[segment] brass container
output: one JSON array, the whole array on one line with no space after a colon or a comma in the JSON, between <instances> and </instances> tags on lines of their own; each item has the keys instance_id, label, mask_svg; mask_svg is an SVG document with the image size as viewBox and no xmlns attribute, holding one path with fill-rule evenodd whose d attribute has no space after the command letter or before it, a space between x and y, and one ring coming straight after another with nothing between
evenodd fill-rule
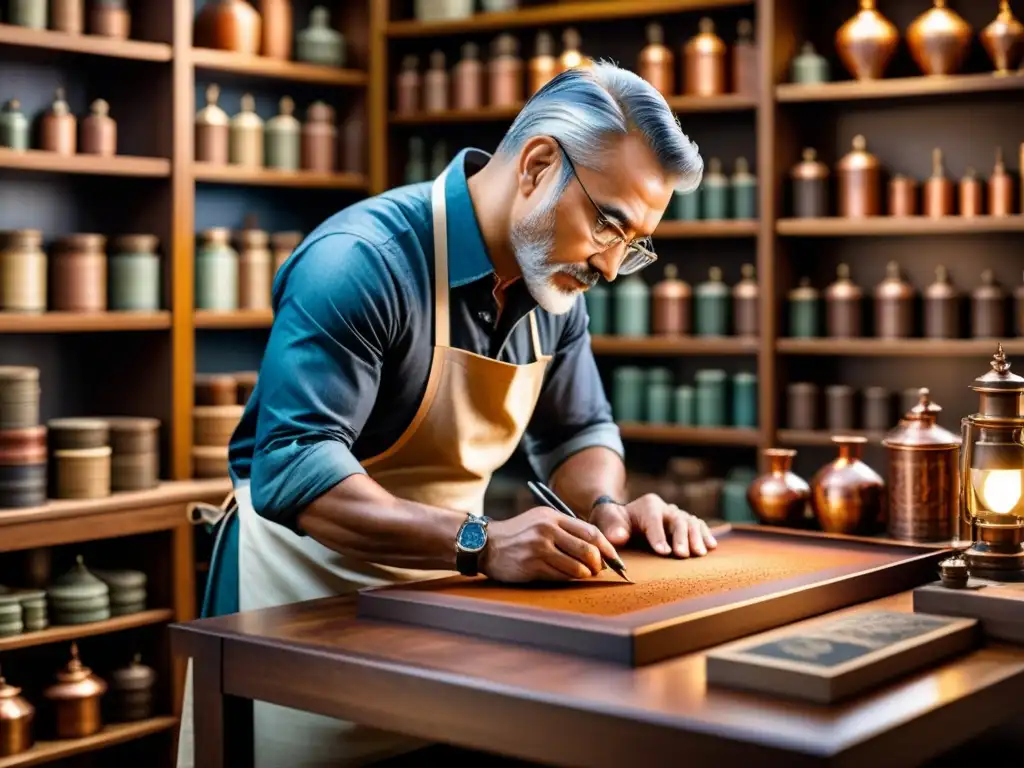
<instances>
[{"instance_id":1,"label":"brass container","mask_svg":"<svg viewBox=\"0 0 1024 768\"><path fill-rule=\"evenodd\" d=\"M715 32L715 26L712 19L705 17L699 20L699 33L688 41L684 47L684 94L696 96L714 96L726 93L726 58L727 48L724 42Z\"/></svg>"},{"instance_id":2,"label":"brass container","mask_svg":"<svg viewBox=\"0 0 1024 768\"><path fill-rule=\"evenodd\" d=\"M856 218L881 215L881 170L879 160L866 150L866 138L862 135L856 135L852 141L852 150L840 160L837 166L838 184L838 216Z\"/></svg>"},{"instance_id":3,"label":"brass container","mask_svg":"<svg viewBox=\"0 0 1024 768\"><path fill-rule=\"evenodd\" d=\"M1014 15L1010 7L1009 0L1000 0L999 11L995 19L981 31L979 37L998 75L1006 75L1017 69L1024 57L1024 25Z\"/></svg>"},{"instance_id":4,"label":"brass container","mask_svg":"<svg viewBox=\"0 0 1024 768\"><path fill-rule=\"evenodd\" d=\"M664 43L664 28L660 23L652 22L646 26L647 45L640 51L638 72L642 78L648 82L665 97L674 96L675 80L675 65L673 52Z\"/></svg>"},{"instance_id":5,"label":"brass container","mask_svg":"<svg viewBox=\"0 0 1024 768\"><path fill-rule=\"evenodd\" d=\"M673 264L667 264L664 269L664 279L656 283L651 289L652 305L652 335L687 335L691 333L692 321L692 291L689 284L678 278L678 268Z\"/></svg>"},{"instance_id":6,"label":"brass container","mask_svg":"<svg viewBox=\"0 0 1024 768\"><path fill-rule=\"evenodd\" d=\"M581 36L577 29L570 27L562 33L563 51L558 60L558 71L563 72L575 68L586 68L590 66L591 60L581 52Z\"/></svg>"},{"instance_id":7,"label":"brass container","mask_svg":"<svg viewBox=\"0 0 1024 768\"><path fill-rule=\"evenodd\" d=\"M253 228L247 228L237 233L237 240L239 259L239 294L238 305L240 309L252 309L267 310L271 308L271 289L273 274L272 255L269 246L269 234L265 231Z\"/></svg>"},{"instance_id":8,"label":"brass container","mask_svg":"<svg viewBox=\"0 0 1024 768\"><path fill-rule=\"evenodd\" d=\"M196 374L194 385L194 404L200 406L211 406L234 405L238 404L238 383L235 377L230 374Z\"/></svg>"},{"instance_id":9,"label":"brass container","mask_svg":"<svg viewBox=\"0 0 1024 768\"><path fill-rule=\"evenodd\" d=\"M425 112L440 112L450 110L450 81L448 72L446 68L446 58L444 52L439 50L434 50L429 56L429 67L424 75L423 104Z\"/></svg>"},{"instance_id":10,"label":"brass container","mask_svg":"<svg viewBox=\"0 0 1024 768\"><path fill-rule=\"evenodd\" d=\"M488 90L488 105L498 108L518 106L525 101L524 90L523 62L519 55L519 41L510 34L501 34L492 42L491 55L487 70Z\"/></svg>"},{"instance_id":11,"label":"brass container","mask_svg":"<svg viewBox=\"0 0 1024 768\"><path fill-rule=\"evenodd\" d=\"M255 100L252 94L244 93L240 101L240 111L230 120L229 131L229 163L251 168L262 167L264 160L264 122L255 112Z\"/></svg>"},{"instance_id":12,"label":"brass container","mask_svg":"<svg viewBox=\"0 0 1024 768\"><path fill-rule=\"evenodd\" d=\"M984 214L982 185L974 168L968 167L959 184L959 212L962 217L976 217Z\"/></svg>"},{"instance_id":13,"label":"brass container","mask_svg":"<svg viewBox=\"0 0 1024 768\"><path fill-rule=\"evenodd\" d=\"M943 265L938 265L935 270L935 281L924 290L923 297L924 337L931 339L951 339L960 337L960 310L961 296L950 280L948 269Z\"/></svg>"},{"instance_id":14,"label":"brass container","mask_svg":"<svg viewBox=\"0 0 1024 768\"><path fill-rule=\"evenodd\" d=\"M753 264L742 264L741 269L741 280L732 288L734 335L742 337L757 337L760 322L759 315L759 288L755 274L755 268Z\"/></svg>"},{"instance_id":15,"label":"brass container","mask_svg":"<svg viewBox=\"0 0 1024 768\"><path fill-rule=\"evenodd\" d=\"M0 672L0 757L9 757L25 752L34 745L32 727L35 714L35 709L29 701L21 696L21 688L8 684Z\"/></svg>"},{"instance_id":16,"label":"brass container","mask_svg":"<svg viewBox=\"0 0 1024 768\"><path fill-rule=\"evenodd\" d=\"M796 450L773 448L764 451L764 456L768 459L769 470L751 483L747 491L747 500L761 524L789 527L800 527L805 519L805 514L810 497L810 489L808 483L791 471L792 461L796 454Z\"/></svg>"},{"instance_id":17,"label":"brass container","mask_svg":"<svg viewBox=\"0 0 1024 768\"><path fill-rule=\"evenodd\" d=\"M88 154L104 156L114 156L117 152L117 123L109 114L109 103L102 99L95 99L91 105L91 113L82 120L82 138L80 151L84 154Z\"/></svg>"},{"instance_id":18,"label":"brass container","mask_svg":"<svg viewBox=\"0 0 1024 768\"><path fill-rule=\"evenodd\" d=\"M912 178L902 174L895 174L890 181L888 189L888 211L890 216L897 217L907 217L917 215L917 182Z\"/></svg>"},{"instance_id":19,"label":"brass container","mask_svg":"<svg viewBox=\"0 0 1024 768\"><path fill-rule=\"evenodd\" d=\"M1009 216L1015 213L1014 208L1014 183L1011 176L1007 173L1001 147L997 147L995 164L993 172L988 181L988 213L992 216Z\"/></svg>"},{"instance_id":20,"label":"brass container","mask_svg":"<svg viewBox=\"0 0 1024 768\"><path fill-rule=\"evenodd\" d=\"M56 675L56 682L44 690L43 695L53 708L56 737L60 739L82 738L93 735L102 729L101 698L108 688L106 682L92 673L91 669L83 665L79 659L77 643L72 642L71 647L71 659L67 666Z\"/></svg>"},{"instance_id":21,"label":"brass container","mask_svg":"<svg viewBox=\"0 0 1024 768\"><path fill-rule=\"evenodd\" d=\"M816 149L806 147L802 152L802 160L791 169L793 189L793 208L794 216L800 218L814 218L827 216L829 208L828 199L828 187L830 172L828 166L818 160Z\"/></svg>"},{"instance_id":22,"label":"brass container","mask_svg":"<svg viewBox=\"0 0 1024 768\"><path fill-rule=\"evenodd\" d=\"M833 338L857 338L863 336L863 290L852 281L848 264L842 263L837 266L837 280L826 288L824 292L826 307L826 336Z\"/></svg>"},{"instance_id":23,"label":"brass container","mask_svg":"<svg viewBox=\"0 0 1024 768\"><path fill-rule=\"evenodd\" d=\"M732 80L733 92L738 94L755 97L759 94L759 74L758 49L754 36L754 25L750 19L741 19L737 25L737 39L732 48Z\"/></svg>"},{"instance_id":24,"label":"brass container","mask_svg":"<svg viewBox=\"0 0 1024 768\"><path fill-rule=\"evenodd\" d=\"M860 10L837 30L835 41L840 60L851 75L857 80L872 80L882 78L897 48L899 41L899 33L895 25L876 10L874 0L860 0Z\"/></svg>"},{"instance_id":25,"label":"brass container","mask_svg":"<svg viewBox=\"0 0 1024 768\"><path fill-rule=\"evenodd\" d=\"M114 722L129 722L147 719L153 715L153 689L156 678L156 671L141 662L141 654L136 653L128 666L111 671L110 684L109 710L110 720Z\"/></svg>"},{"instance_id":26,"label":"brass container","mask_svg":"<svg viewBox=\"0 0 1024 768\"><path fill-rule=\"evenodd\" d=\"M1002 338L1006 332L1007 294L996 280L992 270L986 268L981 275L982 283L971 292L971 335L975 338Z\"/></svg>"},{"instance_id":27,"label":"brass container","mask_svg":"<svg viewBox=\"0 0 1024 768\"><path fill-rule=\"evenodd\" d=\"M934 148L932 155L932 175L925 181L923 193L923 212L926 217L939 218L951 215L955 212L955 197L953 181L946 176L941 148Z\"/></svg>"},{"instance_id":28,"label":"brass container","mask_svg":"<svg viewBox=\"0 0 1024 768\"><path fill-rule=\"evenodd\" d=\"M919 401L883 440L888 456L888 533L894 539L923 542L951 540L957 530L956 522L959 515L959 466L960 438L938 425L937 420L941 408L930 400L929 390L923 387L919 392Z\"/></svg>"},{"instance_id":29,"label":"brass container","mask_svg":"<svg viewBox=\"0 0 1024 768\"><path fill-rule=\"evenodd\" d=\"M907 28L907 43L913 59L925 75L949 75L956 74L961 70L972 40L972 27L962 17L947 7L945 0L934 0L934 6L916 18Z\"/></svg>"},{"instance_id":30,"label":"brass container","mask_svg":"<svg viewBox=\"0 0 1024 768\"><path fill-rule=\"evenodd\" d=\"M206 105L196 113L194 127L195 161L221 165L227 164L229 159L229 116L218 104L221 89L216 84L209 84L205 91Z\"/></svg>"},{"instance_id":31,"label":"brass container","mask_svg":"<svg viewBox=\"0 0 1024 768\"><path fill-rule=\"evenodd\" d=\"M534 56L530 58L527 68L528 72L528 88L527 97L532 96L558 74L558 61L555 55L555 43L551 33L546 31L540 31L535 38Z\"/></svg>"},{"instance_id":32,"label":"brass container","mask_svg":"<svg viewBox=\"0 0 1024 768\"><path fill-rule=\"evenodd\" d=\"M453 102L453 109L466 111L480 109L484 103L484 68L480 56L480 49L477 43L470 41L461 44L461 59L454 65L452 80Z\"/></svg>"},{"instance_id":33,"label":"brass container","mask_svg":"<svg viewBox=\"0 0 1024 768\"><path fill-rule=\"evenodd\" d=\"M400 71L396 79L396 95L395 112L400 115L413 115L421 109L422 101L422 79L419 69L419 58L413 54L408 54L402 58Z\"/></svg>"},{"instance_id":34,"label":"brass container","mask_svg":"<svg viewBox=\"0 0 1024 768\"><path fill-rule=\"evenodd\" d=\"M875 325L875 334L878 338L889 339L899 339L913 337L914 327L914 305L915 291L909 283L902 279L898 263L891 261L886 266L886 277L876 287L874 293Z\"/></svg>"},{"instance_id":35,"label":"brass container","mask_svg":"<svg viewBox=\"0 0 1024 768\"><path fill-rule=\"evenodd\" d=\"M40 122L40 149L63 155L74 155L77 150L77 122L65 98L65 89L57 88L55 92L55 98L49 111L44 114Z\"/></svg>"},{"instance_id":36,"label":"brass container","mask_svg":"<svg viewBox=\"0 0 1024 768\"><path fill-rule=\"evenodd\" d=\"M886 520L886 491L884 479L861 459L867 439L861 436L832 436L832 442L839 447L836 459L823 467L814 475L810 483L812 507L821 529L827 533L854 535L873 535L883 528Z\"/></svg>"}]
</instances>

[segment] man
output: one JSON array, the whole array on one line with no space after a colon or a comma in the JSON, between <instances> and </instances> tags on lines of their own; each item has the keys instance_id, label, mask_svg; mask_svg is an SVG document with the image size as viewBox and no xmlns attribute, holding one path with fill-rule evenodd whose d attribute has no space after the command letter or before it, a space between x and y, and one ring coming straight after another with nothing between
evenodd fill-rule
<instances>
[{"instance_id":1,"label":"man","mask_svg":"<svg viewBox=\"0 0 1024 768\"><path fill-rule=\"evenodd\" d=\"M703 162L663 98L638 76L608 64L557 76L522 109L494 155L464 149L435 182L399 188L344 209L314 230L284 265L274 285L275 316L257 385L231 443L230 458L239 518L239 608L248 610L353 591L367 585L458 571L510 582L591 578L636 533L664 556L701 556L717 544L704 523L653 495L626 501L623 450L590 348L583 292L598 281L641 269L655 260L650 239L675 190L692 190L702 178ZM399 737L258 702L255 709L256 764L273 768L360 764L421 745ZM579 521L541 506L502 522L481 518L486 484L522 441L534 470L579 514Z\"/></svg>"}]
</instances>

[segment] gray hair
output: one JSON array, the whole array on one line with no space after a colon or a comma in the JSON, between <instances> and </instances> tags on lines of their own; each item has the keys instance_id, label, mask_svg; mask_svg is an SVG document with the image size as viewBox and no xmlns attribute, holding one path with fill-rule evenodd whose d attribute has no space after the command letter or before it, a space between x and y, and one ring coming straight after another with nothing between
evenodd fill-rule
<instances>
[{"instance_id":1,"label":"gray hair","mask_svg":"<svg viewBox=\"0 0 1024 768\"><path fill-rule=\"evenodd\" d=\"M496 155L513 156L532 137L543 135L558 139L573 162L596 171L603 171L605 151L612 137L635 131L641 134L666 173L682 177L675 190L681 193L692 191L699 185L703 174L703 162L696 145L683 132L677 117L664 98L655 88L636 74L610 63L594 62L592 67L568 70L553 78L530 99L516 117L496 150ZM563 162L562 176L555 195L560 196L571 176L571 169Z\"/></svg>"}]
</instances>

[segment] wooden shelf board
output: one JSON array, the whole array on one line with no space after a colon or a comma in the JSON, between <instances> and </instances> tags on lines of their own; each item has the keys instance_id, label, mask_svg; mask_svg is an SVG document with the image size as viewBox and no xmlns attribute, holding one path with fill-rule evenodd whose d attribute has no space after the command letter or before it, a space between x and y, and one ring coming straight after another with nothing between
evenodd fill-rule
<instances>
[{"instance_id":1,"label":"wooden shelf board","mask_svg":"<svg viewBox=\"0 0 1024 768\"><path fill-rule=\"evenodd\" d=\"M170 716L160 716L137 722L110 724L106 726L98 733L85 738L48 741L38 741L30 750L13 756L0 758L0 768L23 768L40 765L105 748L169 730L177 726L178 718Z\"/></svg>"},{"instance_id":2,"label":"wooden shelf board","mask_svg":"<svg viewBox=\"0 0 1024 768\"><path fill-rule=\"evenodd\" d=\"M761 434L755 429L692 427L669 425L659 425L625 422L618 422L623 439L662 443L734 446L755 446L759 444Z\"/></svg>"},{"instance_id":3,"label":"wooden shelf board","mask_svg":"<svg viewBox=\"0 0 1024 768\"><path fill-rule=\"evenodd\" d=\"M596 335L591 338L593 353L603 355L648 356L671 355L695 355L718 356L756 354L759 348L759 338L733 337L713 338L686 336L661 336L639 337L607 335Z\"/></svg>"},{"instance_id":4,"label":"wooden shelf board","mask_svg":"<svg viewBox=\"0 0 1024 768\"><path fill-rule=\"evenodd\" d=\"M756 97L733 93L714 96L702 96L680 95L668 97L667 102L674 111L681 113L705 112L709 113L724 112L753 111L758 107L758 101Z\"/></svg>"},{"instance_id":5,"label":"wooden shelf board","mask_svg":"<svg viewBox=\"0 0 1024 768\"><path fill-rule=\"evenodd\" d=\"M339 86L365 86L368 82L368 75L364 71L326 66L292 61L287 61L208 48L192 48L191 53L191 60L196 69L287 81Z\"/></svg>"},{"instance_id":6,"label":"wooden shelf board","mask_svg":"<svg viewBox=\"0 0 1024 768\"><path fill-rule=\"evenodd\" d=\"M578 2L548 3L513 11L475 14L467 18L449 21L423 22L412 20L390 22L386 29L387 35L394 38L427 37L436 35L470 33L527 27L633 18L660 14L710 10L720 8L750 6L753 0L633 0L629 2L610 2L599 0Z\"/></svg>"},{"instance_id":7,"label":"wooden shelf board","mask_svg":"<svg viewBox=\"0 0 1024 768\"><path fill-rule=\"evenodd\" d=\"M885 79L869 81L843 81L812 85L782 84L776 87L776 101L790 103L889 99L1006 91L1024 89L1024 73L1016 72L1003 76L991 73L945 76L923 76Z\"/></svg>"},{"instance_id":8,"label":"wooden shelf board","mask_svg":"<svg viewBox=\"0 0 1024 768\"><path fill-rule=\"evenodd\" d=\"M68 642L84 637L106 634L134 628L169 622L174 619L174 611L170 609L153 609L122 616L114 617L109 620L69 626L53 626L41 631L31 632L0 638L0 653L21 648L38 646L51 643Z\"/></svg>"},{"instance_id":9,"label":"wooden shelf board","mask_svg":"<svg viewBox=\"0 0 1024 768\"><path fill-rule=\"evenodd\" d=\"M486 107L470 110L449 110L433 112L421 112L413 114L401 114L393 113L388 117L391 123L397 125L418 125L510 121L515 118L521 109L523 105L516 105L512 107Z\"/></svg>"},{"instance_id":10,"label":"wooden shelf board","mask_svg":"<svg viewBox=\"0 0 1024 768\"><path fill-rule=\"evenodd\" d=\"M119 176L161 178L170 176L171 161L166 159L128 156L121 155L110 157L81 154L65 155L39 150L30 150L18 151L0 147L0 168L21 170L103 176Z\"/></svg>"},{"instance_id":11,"label":"wooden shelf board","mask_svg":"<svg viewBox=\"0 0 1024 768\"><path fill-rule=\"evenodd\" d=\"M35 48L74 53L143 61L168 62L172 60L172 46L168 44L134 40L122 40L95 35L73 34L50 30L39 30L8 24L0 24L0 45Z\"/></svg>"},{"instance_id":12,"label":"wooden shelf board","mask_svg":"<svg viewBox=\"0 0 1024 768\"><path fill-rule=\"evenodd\" d=\"M976 357L988 359L995 353L998 343L1002 343L1004 351L1010 355L1024 355L1024 338L990 339L961 339L939 340L915 338L911 339L889 340L872 338L842 339L821 338L817 339L780 339L775 343L779 354L800 355L887 357Z\"/></svg>"},{"instance_id":13,"label":"wooden shelf board","mask_svg":"<svg viewBox=\"0 0 1024 768\"><path fill-rule=\"evenodd\" d=\"M670 239L697 238L738 238L757 237L759 230L759 222L754 220L694 221L662 220L653 234L655 238Z\"/></svg>"},{"instance_id":14,"label":"wooden shelf board","mask_svg":"<svg viewBox=\"0 0 1024 768\"><path fill-rule=\"evenodd\" d=\"M802 430L780 429L777 433L777 442L782 445L795 446L831 446L833 435L857 436L864 436L871 444L880 444L885 433L865 430L839 430L835 431L823 430Z\"/></svg>"},{"instance_id":15,"label":"wooden shelf board","mask_svg":"<svg viewBox=\"0 0 1024 768\"><path fill-rule=\"evenodd\" d=\"M317 189L339 189L366 190L368 186L368 178L362 174L346 173L336 173L328 174L305 171L286 171L264 168L251 168L234 165L217 165L196 162L192 165L195 181L213 183Z\"/></svg>"},{"instance_id":16,"label":"wooden shelf board","mask_svg":"<svg viewBox=\"0 0 1024 768\"><path fill-rule=\"evenodd\" d=\"M195 310L195 327L203 329L237 329L266 328L271 326L273 317L271 310L240 310L227 312L208 310Z\"/></svg>"},{"instance_id":17,"label":"wooden shelf board","mask_svg":"<svg viewBox=\"0 0 1024 768\"><path fill-rule=\"evenodd\" d=\"M108 312L98 313L48 312L40 314L25 314L10 312L0 312L0 333L43 333L66 332L127 331L165 330L171 328L171 314L168 310L155 312Z\"/></svg>"},{"instance_id":18,"label":"wooden shelf board","mask_svg":"<svg viewBox=\"0 0 1024 768\"><path fill-rule=\"evenodd\" d=\"M940 218L930 218L922 216L906 217L878 216L856 219L841 217L780 219L777 223L777 233L786 236L821 237L838 236L907 236L961 234L1007 233L1024 232L1024 215L967 217L951 216Z\"/></svg>"}]
</instances>

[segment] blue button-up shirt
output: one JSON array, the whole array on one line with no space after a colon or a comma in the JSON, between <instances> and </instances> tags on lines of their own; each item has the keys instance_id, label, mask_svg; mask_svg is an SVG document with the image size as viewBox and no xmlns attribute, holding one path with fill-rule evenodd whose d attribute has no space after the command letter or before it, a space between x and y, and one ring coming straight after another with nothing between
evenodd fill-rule
<instances>
[{"instance_id":1,"label":"blue button-up shirt","mask_svg":"<svg viewBox=\"0 0 1024 768\"><path fill-rule=\"evenodd\" d=\"M434 257L430 182L393 189L340 211L311 232L282 267L273 284L274 318L257 383L230 444L230 470L234 483L249 481L255 510L264 517L295 529L295 518L304 507L350 475L365 472L360 462L392 446L412 421L425 391L432 360L434 318ZM518 322L536 308L542 351L553 356L522 445L534 470L544 480L569 456L593 445L624 452L591 350L585 302L580 298L568 314L556 316L539 309L520 279L509 287L500 313L494 296L495 278L468 192L467 177L484 166L490 156L478 150L464 150L452 161L446 183L448 230L451 342L454 347L513 364L534 362L529 322Z\"/></svg>"}]
</instances>

